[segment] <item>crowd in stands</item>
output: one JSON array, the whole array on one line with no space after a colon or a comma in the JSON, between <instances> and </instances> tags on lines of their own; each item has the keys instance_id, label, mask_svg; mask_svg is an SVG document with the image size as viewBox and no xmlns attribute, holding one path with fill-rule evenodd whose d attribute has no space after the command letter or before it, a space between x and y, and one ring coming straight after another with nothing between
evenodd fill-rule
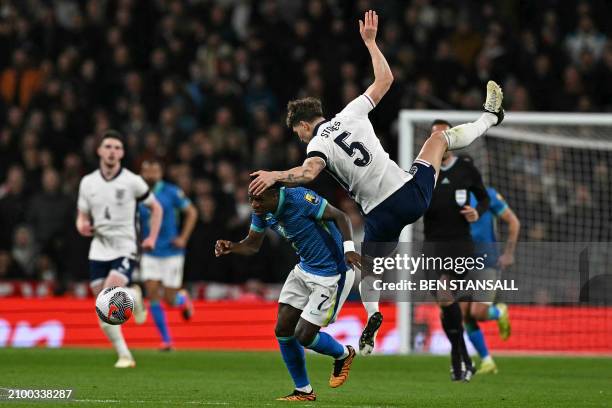
<instances>
[{"instance_id":1,"label":"crowd in stands","mask_svg":"<svg viewBox=\"0 0 612 408\"><path fill-rule=\"evenodd\" d=\"M372 78L371 62L359 36L357 21L369 7L381 14L378 41L394 72L395 82L387 95L370 116L379 137L392 156L397 157L397 117L400 109L480 109L486 80L495 79L504 85L508 111L610 112L612 108L612 45L607 1L552 0L528 2L515 1L391 0L216 0L7 0L0 2L0 279L55 280L60 288L74 280L87 280L87 240L79 236L74 227L76 200L80 178L97 167L97 136L108 127L119 130L126 138L124 165L137 172L143 159L163 156L167 178L180 186L198 208L199 220L187 250L186 279L238 283L251 279L280 282L295 259L288 246L271 236L256 259L230 258L215 260L212 247L217 238L239 239L247 233L250 218L246 188L251 170L288 168L302 162L305 148L284 124L284 108L288 100L304 96L321 97L326 115L332 115L365 90ZM363 225L357 208L331 180L323 177L311 186L350 214L359 235Z\"/></svg>"}]
</instances>

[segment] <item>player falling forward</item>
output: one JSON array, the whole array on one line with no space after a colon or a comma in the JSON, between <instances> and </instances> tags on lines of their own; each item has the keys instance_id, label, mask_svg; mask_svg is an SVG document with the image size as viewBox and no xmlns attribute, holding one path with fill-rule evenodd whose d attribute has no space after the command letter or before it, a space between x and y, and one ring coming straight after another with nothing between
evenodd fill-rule
<instances>
[{"instance_id":1,"label":"player falling forward","mask_svg":"<svg viewBox=\"0 0 612 408\"><path fill-rule=\"evenodd\" d=\"M299 264L290 272L280 293L277 322L275 332L283 359L295 385L293 393L278 399L290 401L315 401L316 397L306 371L304 347L335 359L329 385L334 388L341 386L347 379L356 351L350 346L344 346L327 333L320 332L320 328L328 325L336 319L351 289L354 278L354 271L347 264L360 267L360 255L355 252L352 240L352 228L348 216L312 191L304 188L287 188L274 185L259 195L250 194L249 199L253 212L251 226L247 237L238 243L219 239L215 246L216 257L229 254L252 255L258 252L262 244L267 226L289 241L300 258Z\"/></svg>"},{"instance_id":2,"label":"player falling forward","mask_svg":"<svg viewBox=\"0 0 612 408\"><path fill-rule=\"evenodd\" d=\"M391 159L380 143L368 118L368 113L378 104L389 89L393 81L391 69L375 41L378 27L378 15L373 11L366 11L363 21L359 21L360 34L371 56L375 80L364 93L349 103L343 110L330 120L323 118L321 101L315 98L306 98L288 102L287 124L307 146L307 158L301 166L285 171L257 171L249 189L252 194L258 195L277 182L292 185L309 183L325 169L346 189L360 206L365 216L365 242L396 244L403 227L418 220L428 208L442 158L446 151L466 147L490 128L502 122L504 113L502 106L503 95L500 87L493 81L488 82L484 113L478 120L443 131L433 132L424 144L409 173L404 171ZM376 334L383 320L378 305L379 293L373 290L373 276L363 277L360 286L361 297L368 315L368 321L360 339L360 352L367 355L373 351ZM385 255L389 246L382 245Z\"/></svg>"},{"instance_id":3,"label":"player falling forward","mask_svg":"<svg viewBox=\"0 0 612 408\"><path fill-rule=\"evenodd\" d=\"M142 178L121 166L121 160L124 155L124 146L121 135L117 131L108 130L104 134L97 150L100 161L100 168L85 176L80 182L76 228L82 236L93 237L89 252L90 286L95 296L104 288L117 286L126 287L130 282L138 250L135 224L137 203L141 202L151 209L151 226L149 235L143 240L141 245L143 250L152 250L155 246L162 217L162 209ZM135 367L135 361L122 335L121 326L108 324L99 320L99 324L118 354L117 368ZM135 286L130 289L135 300L134 316L136 323L143 323L146 319L146 310L139 287Z\"/></svg>"},{"instance_id":4,"label":"player falling forward","mask_svg":"<svg viewBox=\"0 0 612 408\"><path fill-rule=\"evenodd\" d=\"M160 303L161 299L161 289L163 289L163 297L167 305L181 308L184 320L190 319L193 314L193 306L187 291L181 290L183 277L183 270L185 255L185 248L197 221L197 212L195 208L179 187L163 180L163 167L161 161L157 159L143 161L141 168L141 175L148 185L163 209L163 216L157 242L152 251L142 255L140 266L142 280L145 284L146 294L150 304L150 309L153 319L162 339L162 350L168 351L172 349L172 341L167 325L165 313ZM151 219L151 212L145 204L139 204L139 211L141 226L141 231L145 236L149 234ZM180 212L184 217L181 230L179 234Z\"/></svg>"},{"instance_id":5,"label":"player falling forward","mask_svg":"<svg viewBox=\"0 0 612 408\"><path fill-rule=\"evenodd\" d=\"M472 238L476 245L476 253L486 253L485 269L482 273L488 279L494 279L499 278L499 273L514 263L514 254L520 231L520 221L501 195L493 187L486 187L490 202L488 211L484 212L477 221L470 225ZM487 347L484 336L477 321L497 320L500 336L504 341L511 335L511 329L508 309L505 304L493 304L495 291L484 294L488 299L481 299L484 301L462 302L461 306L464 318L464 324L469 338L481 358L481 364L476 374L497 373L498 369ZM508 227L508 235L503 253L499 256L495 242L497 242L495 225L496 219L501 219ZM470 206L475 208L477 204L476 196L470 195Z\"/></svg>"}]
</instances>

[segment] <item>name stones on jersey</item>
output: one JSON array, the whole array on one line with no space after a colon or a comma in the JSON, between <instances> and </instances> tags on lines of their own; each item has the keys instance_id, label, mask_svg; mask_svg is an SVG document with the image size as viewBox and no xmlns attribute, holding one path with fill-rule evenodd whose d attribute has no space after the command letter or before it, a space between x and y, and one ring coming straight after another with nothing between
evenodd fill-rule
<instances>
[{"instance_id":1,"label":"name stones on jersey","mask_svg":"<svg viewBox=\"0 0 612 408\"><path fill-rule=\"evenodd\" d=\"M320 136L324 138L330 137L329 136L332 131L336 131L340 129L341 123L342 122L337 121L325 127L321 132Z\"/></svg>"}]
</instances>

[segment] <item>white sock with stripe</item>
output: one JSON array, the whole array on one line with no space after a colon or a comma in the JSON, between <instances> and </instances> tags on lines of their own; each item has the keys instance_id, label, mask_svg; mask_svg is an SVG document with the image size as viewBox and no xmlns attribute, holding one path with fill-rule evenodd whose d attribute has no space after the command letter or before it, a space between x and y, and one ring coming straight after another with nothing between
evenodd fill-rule
<instances>
[{"instance_id":1,"label":"white sock with stripe","mask_svg":"<svg viewBox=\"0 0 612 408\"><path fill-rule=\"evenodd\" d=\"M455 150L463 148L469 145L477 138L485 133L488 129L496 124L498 120L496 115L485 111L479 119L474 122L464 124L456 126L443 132L448 144L448 150Z\"/></svg>"}]
</instances>

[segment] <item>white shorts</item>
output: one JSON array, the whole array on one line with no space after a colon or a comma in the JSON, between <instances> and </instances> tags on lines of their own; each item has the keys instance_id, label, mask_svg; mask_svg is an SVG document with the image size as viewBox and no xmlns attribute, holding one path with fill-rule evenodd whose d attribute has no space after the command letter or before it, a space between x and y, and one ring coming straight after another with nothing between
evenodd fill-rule
<instances>
[{"instance_id":1,"label":"white shorts","mask_svg":"<svg viewBox=\"0 0 612 408\"><path fill-rule=\"evenodd\" d=\"M159 257L148 255L143 255L140 264L140 276L142 281L152 280L157 281L161 281L163 286L167 288L177 289L181 288L183 277L184 255L178 255L166 257Z\"/></svg>"},{"instance_id":2,"label":"white shorts","mask_svg":"<svg viewBox=\"0 0 612 408\"><path fill-rule=\"evenodd\" d=\"M497 294L495 290L489 291L478 291L472 295L472 301L489 305L493 304L495 300ZM478 279L487 280L498 280L501 276L501 271L494 267L488 267L477 273L479 274L475 277ZM472 274L476 276L476 273Z\"/></svg>"},{"instance_id":3,"label":"white shorts","mask_svg":"<svg viewBox=\"0 0 612 408\"><path fill-rule=\"evenodd\" d=\"M349 269L343 274L326 277L305 272L297 265L289 274L279 295L279 303L288 304L302 311L301 318L320 327L324 327L335 321L353 285L355 274L353 270Z\"/></svg>"}]
</instances>

